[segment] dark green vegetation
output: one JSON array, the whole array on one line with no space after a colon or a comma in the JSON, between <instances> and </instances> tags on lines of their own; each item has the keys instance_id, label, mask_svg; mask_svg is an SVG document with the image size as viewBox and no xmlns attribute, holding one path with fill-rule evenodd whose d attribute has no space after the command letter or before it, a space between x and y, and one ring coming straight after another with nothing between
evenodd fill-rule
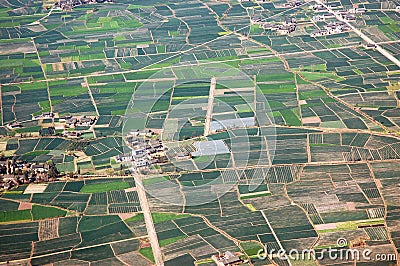
<instances>
[{"instance_id":1,"label":"dark green vegetation","mask_svg":"<svg viewBox=\"0 0 400 266\"><path fill-rule=\"evenodd\" d=\"M33 205L32 208L32 216L34 220L47 219L45 218L60 217L65 216L66 212L66 211L55 208L42 206L37 205Z\"/></svg>"},{"instance_id":2,"label":"dark green vegetation","mask_svg":"<svg viewBox=\"0 0 400 266\"><path fill-rule=\"evenodd\" d=\"M2 207L3 209L0 213L0 222L10 222L38 220L49 218L57 217L61 217L65 216L67 212L63 210L56 208L37 205L32 205L32 209L17 210L20 204L16 202L7 200L1 200ZM17 193L13 195L18 195Z\"/></svg>"},{"instance_id":3,"label":"dark green vegetation","mask_svg":"<svg viewBox=\"0 0 400 266\"><path fill-rule=\"evenodd\" d=\"M108 183L90 184L83 186L81 190L79 191L82 193L89 193L104 192L108 191L125 189L130 187L130 185L126 182L110 182Z\"/></svg>"}]
</instances>

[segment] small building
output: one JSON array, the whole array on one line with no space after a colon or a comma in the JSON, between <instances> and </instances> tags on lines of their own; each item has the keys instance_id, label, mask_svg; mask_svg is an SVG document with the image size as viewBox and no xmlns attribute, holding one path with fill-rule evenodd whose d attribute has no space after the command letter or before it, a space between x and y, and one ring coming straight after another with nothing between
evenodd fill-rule
<instances>
[{"instance_id":1,"label":"small building","mask_svg":"<svg viewBox=\"0 0 400 266\"><path fill-rule=\"evenodd\" d=\"M133 161L134 158L132 154L121 154L117 156L116 159L119 162L128 162Z\"/></svg>"},{"instance_id":2,"label":"small building","mask_svg":"<svg viewBox=\"0 0 400 266\"><path fill-rule=\"evenodd\" d=\"M78 123L82 126L89 126L93 124L94 122L94 120L93 119L89 117L84 116L80 119L80 123Z\"/></svg>"},{"instance_id":3,"label":"small building","mask_svg":"<svg viewBox=\"0 0 400 266\"><path fill-rule=\"evenodd\" d=\"M312 19L314 21L325 21L325 16L323 15L315 15L317 16L313 16Z\"/></svg>"},{"instance_id":4,"label":"small building","mask_svg":"<svg viewBox=\"0 0 400 266\"><path fill-rule=\"evenodd\" d=\"M149 144L151 147L152 148L158 150L156 151L160 151L164 150L163 146L161 142L162 141L156 140L151 140L150 139Z\"/></svg>"},{"instance_id":5,"label":"small building","mask_svg":"<svg viewBox=\"0 0 400 266\"><path fill-rule=\"evenodd\" d=\"M130 135L134 136L149 137L153 136L154 134L154 132L150 130L135 130L137 131L132 131L131 130Z\"/></svg>"},{"instance_id":6,"label":"small building","mask_svg":"<svg viewBox=\"0 0 400 266\"><path fill-rule=\"evenodd\" d=\"M257 24L261 22L261 18L259 17L255 17L251 18L251 23L256 24Z\"/></svg>"},{"instance_id":7,"label":"small building","mask_svg":"<svg viewBox=\"0 0 400 266\"><path fill-rule=\"evenodd\" d=\"M13 122L7 125L8 128L11 129L16 129L21 128L23 127L21 123L16 121L17 122Z\"/></svg>"},{"instance_id":8,"label":"small building","mask_svg":"<svg viewBox=\"0 0 400 266\"><path fill-rule=\"evenodd\" d=\"M150 165L150 162L145 158L141 158L143 159L136 160L134 161L134 165L136 168L145 167Z\"/></svg>"},{"instance_id":9,"label":"small building","mask_svg":"<svg viewBox=\"0 0 400 266\"><path fill-rule=\"evenodd\" d=\"M31 170L36 174L43 173L48 171L48 166L44 164L35 164L31 166Z\"/></svg>"},{"instance_id":10,"label":"small building","mask_svg":"<svg viewBox=\"0 0 400 266\"><path fill-rule=\"evenodd\" d=\"M63 116L59 117L59 122L66 122L67 120L72 118L72 116L68 115Z\"/></svg>"},{"instance_id":11,"label":"small building","mask_svg":"<svg viewBox=\"0 0 400 266\"><path fill-rule=\"evenodd\" d=\"M73 131L69 131L65 130L67 131L63 131L62 135L65 137L70 138L80 138L82 134L81 132Z\"/></svg>"},{"instance_id":12,"label":"small building","mask_svg":"<svg viewBox=\"0 0 400 266\"><path fill-rule=\"evenodd\" d=\"M134 156L138 156L146 154L146 153L145 149L141 148L137 148L137 149L132 150L132 155Z\"/></svg>"},{"instance_id":13,"label":"small building","mask_svg":"<svg viewBox=\"0 0 400 266\"><path fill-rule=\"evenodd\" d=\"M33 116L32 120L33 118L33 120L46 119L51 119L55 117L54 113L52 112L44 112L46 113L42 113L42 114L37 116Z\"/></svg>"},{"instance_id":14,"label":"small building","mask_svg":"<svg viewBox=\"0 0 400 266\"><path fill-rule=\"evenodd\" d=\"M317 30L319 31L315 31L310 34L311 37L325 36L329 34L330 33L326 30Z\"/></svg>"},{"instance_id":15,"label":"small building","mask_svg":"<svg viewBox=\"0 0 400 266\"><path fill-rule=\"evenodd\" d=\"M54 113L50 112L46 112L44 113L40 116L44 119L49 119L54 118Z\"/></svg>"},{"instance_id":16,"label":"small building","mask_svg":"<svg viewBox=\"0 0 400 266\"><path fill-rule=\"evenodd\" d=\"M356 19L356 17L350 14L346 14L342 15L342 18L347 21L355 21Z\"/></svg>"},{"instance_id":17,"label":"small building","mask_svg":"<svg viewBox=\"0 0 400 266\"><path fill-rule=\"evenodd\" d=\"M272 29L273 25L274 24L268 23L262 23L261 26L262 28L268 30L268 29Z\"/></svg>"},{"instance_id":18,"label":"small building","mask_svg":"<svg viewBox=\"0 0 400 266\"><path fill-rule=\"evenodd\" d=\"M335 17L335 15L330 13L325 13L327 14L323 14L324 18L327 19L334 19Z\"/></svg>"},{"instance_id":19,"label":"small building","mask_svg":"<svg viewBox=\"0 0 400 266\"><path fill-rule=\"evenodd\" d=\"M151 148L146 149L147 154L150 154L148 155L156 153L158 151L154 148L150 147Z\"/></svg>"},{"instance_id":20,"label":"small building","mask_svg":"<svg viewBox=\"0 0 400 266\"><path fill-rule=\"evenodd\" d=\"M229 251L226 251L226 252L220 255L213 255L212 258L217 265L220 266L229 266L238 265L242 263L243 261L236 255Z\"/></svg>"},{"instance_id":21,"label":"small building","mask_svg":"<svg viewBox=\"0 0 400 266\"><path fill-rule=\"evenodd\" d=\"M77 124L78 120L78 119L74 117L71 117L65 120L67 121L65 122L68 127L73 127Z\"/></svg>"},{"instance_id":22,"label":"small building","mask_svg":"<svg viewBox=\"0 0 400 266\"><path fill-rule=\"evenodd\" d=\"M361 14L366 12L367 11L366 8L351 8L353 9L349 9L349 13L356 14Z\"/></svg>"}]
</instances>

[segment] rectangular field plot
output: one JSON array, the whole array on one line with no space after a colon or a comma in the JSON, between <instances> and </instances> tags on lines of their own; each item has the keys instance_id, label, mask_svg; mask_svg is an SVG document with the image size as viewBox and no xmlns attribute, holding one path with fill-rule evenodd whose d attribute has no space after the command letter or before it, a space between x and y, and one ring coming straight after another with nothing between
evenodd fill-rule
<instances>
[{"instance_id":1,"label":"rectangular field plot","mask_svg":"<svg viewBox=\"0 0 400 266\"><path fill-rule=\"evenodd\" d=\"M91 218L83 225L80 224L79 229L81 231L83 242L78 246L88 246L100 243L107 243L113 241L134 237L133 233L128 228L123 221L120 220L117 216L110 216L113 217L117 217L111 220L106 218L102 216L91 216Z\"/></svg>"},{"instance_id":2,"label":"rectangular field plot","mask_svg":"<svg viewBox=\"0 0 400 266\"><path fill-rule=\"evenodd\" d=\"M0 255L0 261L3 261L17 259L29 258L30 256L32 246L32 242L38 240L38 223L34 222L27 223L19 224L18 228L15 228L15 225L0 225L0 243L1 248Z\"/></svg>"},{"instance_id":3,"label":"rectangular field plot","mask_svg":"<svg viewBox=\"0 0 400 266\"><path fill-rule=\"evenodd\" d=\"M177 257L181 256L185 254L190 250L190 252L195 259L200 259L209 257L213 254L217 252L217 251L200 237L198 236L192 236L185 239L179 240L173 244L163 247L163 253L165 254L166 260L171 260Z\"/></svg>"},{"instance_id":4,"label":"rectangular field plot","mask_svg":"<svg viewBox=\"0 0 400 266\"><path fill-rule=\"evenodd\" d=\"M113 203L124 203L128 202L128 199L125 191L123 190L114 190L112 191L108 191L107 194L108 201L110 204Z\"/></svg>"},{"instance_id":5,"label":"rectangular field plot","mask_svg":"<svg viewBox=\"0 0 400 266\"><path fill-rule=\"evenodd\" d=\"M31 194L42 193L46 190L47 186L47 184L31 184L25 189L24 194Z\"/></svg>"},{"instance_id":6,"label":"rectangular field plot","mask_svg":"<svg viewBox=\"0 0 400 266\"><path fill-rule=\"evenodd\" d=\"M118 203L120 204L114 203L116 204L110 204L108 208L109 213L131 213L140 212L141 210L140 204L138 203Z\"/></svg>"},{"instance_id":7,"label":"rectangular field plot","mask_svg":"<svg viewBox=\"0 0 400 266\"><path fill-rule=\"evenodd\" d=\"M63 189L66 183L64 182L53 182L55 183L50 183L46 188L44 191L45 192L61 192Z\"/></svg>"},{"instance_id":8,"label":"rectangular field plot","mask_svg":"<svg viewBox=\"0 0 400 266\"><path fill-rule=\"evenodd\" d=\"M109 180L100 180L97 182L91 182L94 180L91 180L87 181L85 185L79 192L84 193L89 193L104 192L116 190L126 189L131 187L131 186L128 182L122 181L118 181L111 179L107 179Z\"/></svg>"}]
</instances>

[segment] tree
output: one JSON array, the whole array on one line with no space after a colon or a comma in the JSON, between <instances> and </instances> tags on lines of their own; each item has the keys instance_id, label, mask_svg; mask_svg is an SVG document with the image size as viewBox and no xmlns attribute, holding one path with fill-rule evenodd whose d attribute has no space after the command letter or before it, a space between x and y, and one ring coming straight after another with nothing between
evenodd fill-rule
<instances>
[{"instance_id":1,"label":"tree","mask_svg":"<svg viewBox=\"0 0 400 266\"><path fill-rule=\"evenodd\" d=\"M56 167L56 166L52 160L48 160L50 161L47 161L47 163L49 166L48 174L49 178L56 178L59 174L59 172L57 168Z\"/></svg>"},{"instance_id":2,"label":"tree","mask_svg":"<svg viewBox=\"0 0 400 266\"><path fill-rule=\"evenodd\" d=\"M10 174L15 174L16 164L15 158L12 158L12 160L11 164L12 168L9 169L13 169L10 171Z\"/></svg>"},{"instance_id":3,"label":"tree","mask_svg":"<svg viewBox=\"0 0 400 266\"><path fill-rule=\"evenodd\" d=\"M26 180L28 180L29 174L29 172L28 171L24 171L23 173L25 181Z\"/></svg>"},{"instance_id":4,"label":"tree","mask_svg":"<svg viewBox=\"0 0 400 266\"><path fill-rule=\"evenodd\" d=\"M3 165L0 167L0 174L7 174L7 166Z\"/></svg>"}]
</instances>

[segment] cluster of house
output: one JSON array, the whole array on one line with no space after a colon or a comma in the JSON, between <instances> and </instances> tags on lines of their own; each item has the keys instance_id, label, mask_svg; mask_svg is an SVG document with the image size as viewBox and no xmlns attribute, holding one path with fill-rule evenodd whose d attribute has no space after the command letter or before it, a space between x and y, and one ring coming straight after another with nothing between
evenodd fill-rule
<instances>
[{"instance_id":1,"label":"cluster of house","mask_svg":"<svg viewBox=\"0 0 400 266\"><path fill-rule=\"evenodd\" d=\"M337 22L331 22L324 26L324 29L315 31L310 34L311 37L324 36L328 35L337 34L351 30L350 29L350 28L345 22L341 22L339 21Z\"/></svg>"},{"instance_id":2,"label":"cluster of house","mask_svg":"<svg viewBox=\"0 0 400 266\"><path fill-rule=\"evenodd\" d=\"M239 265L243 265L243 260L237 255L229 251L225 251L227 252L221 254L215 255L212 256L213 261L219 266L228 266Z\"/></svg>"},{"instance_id":3,"label":"cluster of house","mask_svg":"<svg viewBox=\"0 0 400 266\"><path fill-rule=\"evenodd\" d=\"M351 14L349 10L340 10L337 12L340 17L346 21L355 21L356 19L356 18L352 13Z\"/></svg>"},{"instance_id":4,"label":"cluster of house","mask_svg":"<svg viewBox=\"0 0 400 266\"><path fill-rule=\"evenodd\" d=\"M50 167L46 164L35 164L29 163L25 161L17 161L13 162L9 160L2 160L0 163L0 189L8 190L14 187L18 186L22 184L27 184L35 182L49 182L49 177L48 172Z\"/></svg>"},{"instance_id":5,"label":"cluster of house","mask_svg":"<svg viewBox=\"0 0 400 266\"><path fill-rule=\"evenodd\" d=\"M335 15L330 13L326 13L322 14L316 15L312 17L312 20L316 22L320 21L324 21L328 19L334 19L335 17Z\"/></svg>"},{"instance_id":6,"label":"cluster of house","mask_svg":"<svg viewBox=\"0 0 400 266\"><path fill-rule=\"evenodd\" d=\"M81 5L98 3L111 2L113 2L113 0L59 0L59 1L55 3L55 8L58 8L64 10L69 10L73 9L73 8Z\"/></svg>"},{"instance_id":7,"label":"cluster of house","mask_svg":"<svg viewBox=\"0 0 400 266\"><path fill-rule=\"evenodd\" d=\"M62 136L68 138L80 138L82 135L82 133L78 131L70 131L66 130L62 132Z\"/></svg>"},{"instance_id":8,"label":"cluster of house","mask_svg":"<svg viewBox=\"0 0 400 266\"><path fill-rule=\"evenodd\" d=\"M313 4L315 5L310 5L309 8L310 9L314 11L319 12L327 11L327 9L324 5L320 4Z\"/></svg>"},{"instance_id":9,"label":"cluster of house","mask_svg":"<svg viewBox=\"0 0 400 266\"><path fill-rule=\"evenodd\" d=\"M153 164L166 162L168 160L165 154L165 148L160 140L156 138L153 138L154 132L150 130L138 130L136 131L131 131L127 136L127 142L129 146L132 150L132 152L128 154L124 154L117 156L116 160L119 162L127 162L132 163L133 167L137 169L147 167Z\"/></svg>"},{"instance_id":10,"label":"cluster of house","mask_svg":"<svg viewBox=\"0 0 400 266\"><path fill-rule=\"evenodd\" d=\"M76 116L63 116L59 118L59 122L65 122L65 126L68 128L74 128L78 126L90 126L94 124L97 119L96 117L86 116L74 117Z\"/></svg>"},{"instance_id":11,"label":"cluster of house","mask_svg":"<svg viewBox=\"0 0 400 266\"><path fill-rule=\"evenodd\" d=\"M360 7L355 7L347 10L345 9L335 11L336 13L344 19L349 21L354 20L355 20L355 16L352 14L361 14L367 12L366 8ZM310 5L309 8L317 13L324 13L324 14L316 16L314 16L313 20L320 21L322 19L335 18L334 14L332 14L328 13L328 9L324 5L320 4L313 4L315 5ZM333 9L338 9L339 7L333 4L332 5L328 5L328 8Z\"/></svg>"},{"instance_id":12,"label":"cluster of house","mask_svg":"<svg viewBox=\"0 0 400 266\"><path fill-rule=\"evenodd\" d=\"M97 118L96 117L88 116L77 116L77 117L69 115L64 115L66 116L60 116L59 118L59 122L64 123L68 127L85 126L89 126L93 125ZM33 121L34 120L51 119L56 118L56 115L52 112L46 112L36 116L31 117Z\"/></svg>"},{"instance_id":13,"label":"cluster of house","mask_svg":"<svg viewBox=\"0 0 400 266\"><path fill-rule=\"evenodd\" d=\"M290 18L286 20L281 24L275 24L267 22L263 22L260 18L252 18L251 21L252 24L256 24L263 28L265 30L269 30L274 31L281 35L287 35L296 30L297 23L295 18Z\"/></svg>"},{"instance_id":14,"label":"cluster of house","mask_svg":"<svg viewBox=\"0 0 400 266\"><path fill-rule=\"evenodd\" d=\"M37 116L33 116L32 119L33 120L47 119L51 119L55 117L55 114L52 112L46 112L44 113L43 113Z\"/></svg>"},{"instance_id":15,"label":"cluster of house","mask_svg":"<svg viewBox=\"0 0 400 266\"><path fill-rule=\"evenodd\" d=\"M283 4L279 6L276 7L278 8L292 8L300 6L304 4L306 2L298 0L297 0L295 1L291 1Z\"/></svg>"}]
</instances>

